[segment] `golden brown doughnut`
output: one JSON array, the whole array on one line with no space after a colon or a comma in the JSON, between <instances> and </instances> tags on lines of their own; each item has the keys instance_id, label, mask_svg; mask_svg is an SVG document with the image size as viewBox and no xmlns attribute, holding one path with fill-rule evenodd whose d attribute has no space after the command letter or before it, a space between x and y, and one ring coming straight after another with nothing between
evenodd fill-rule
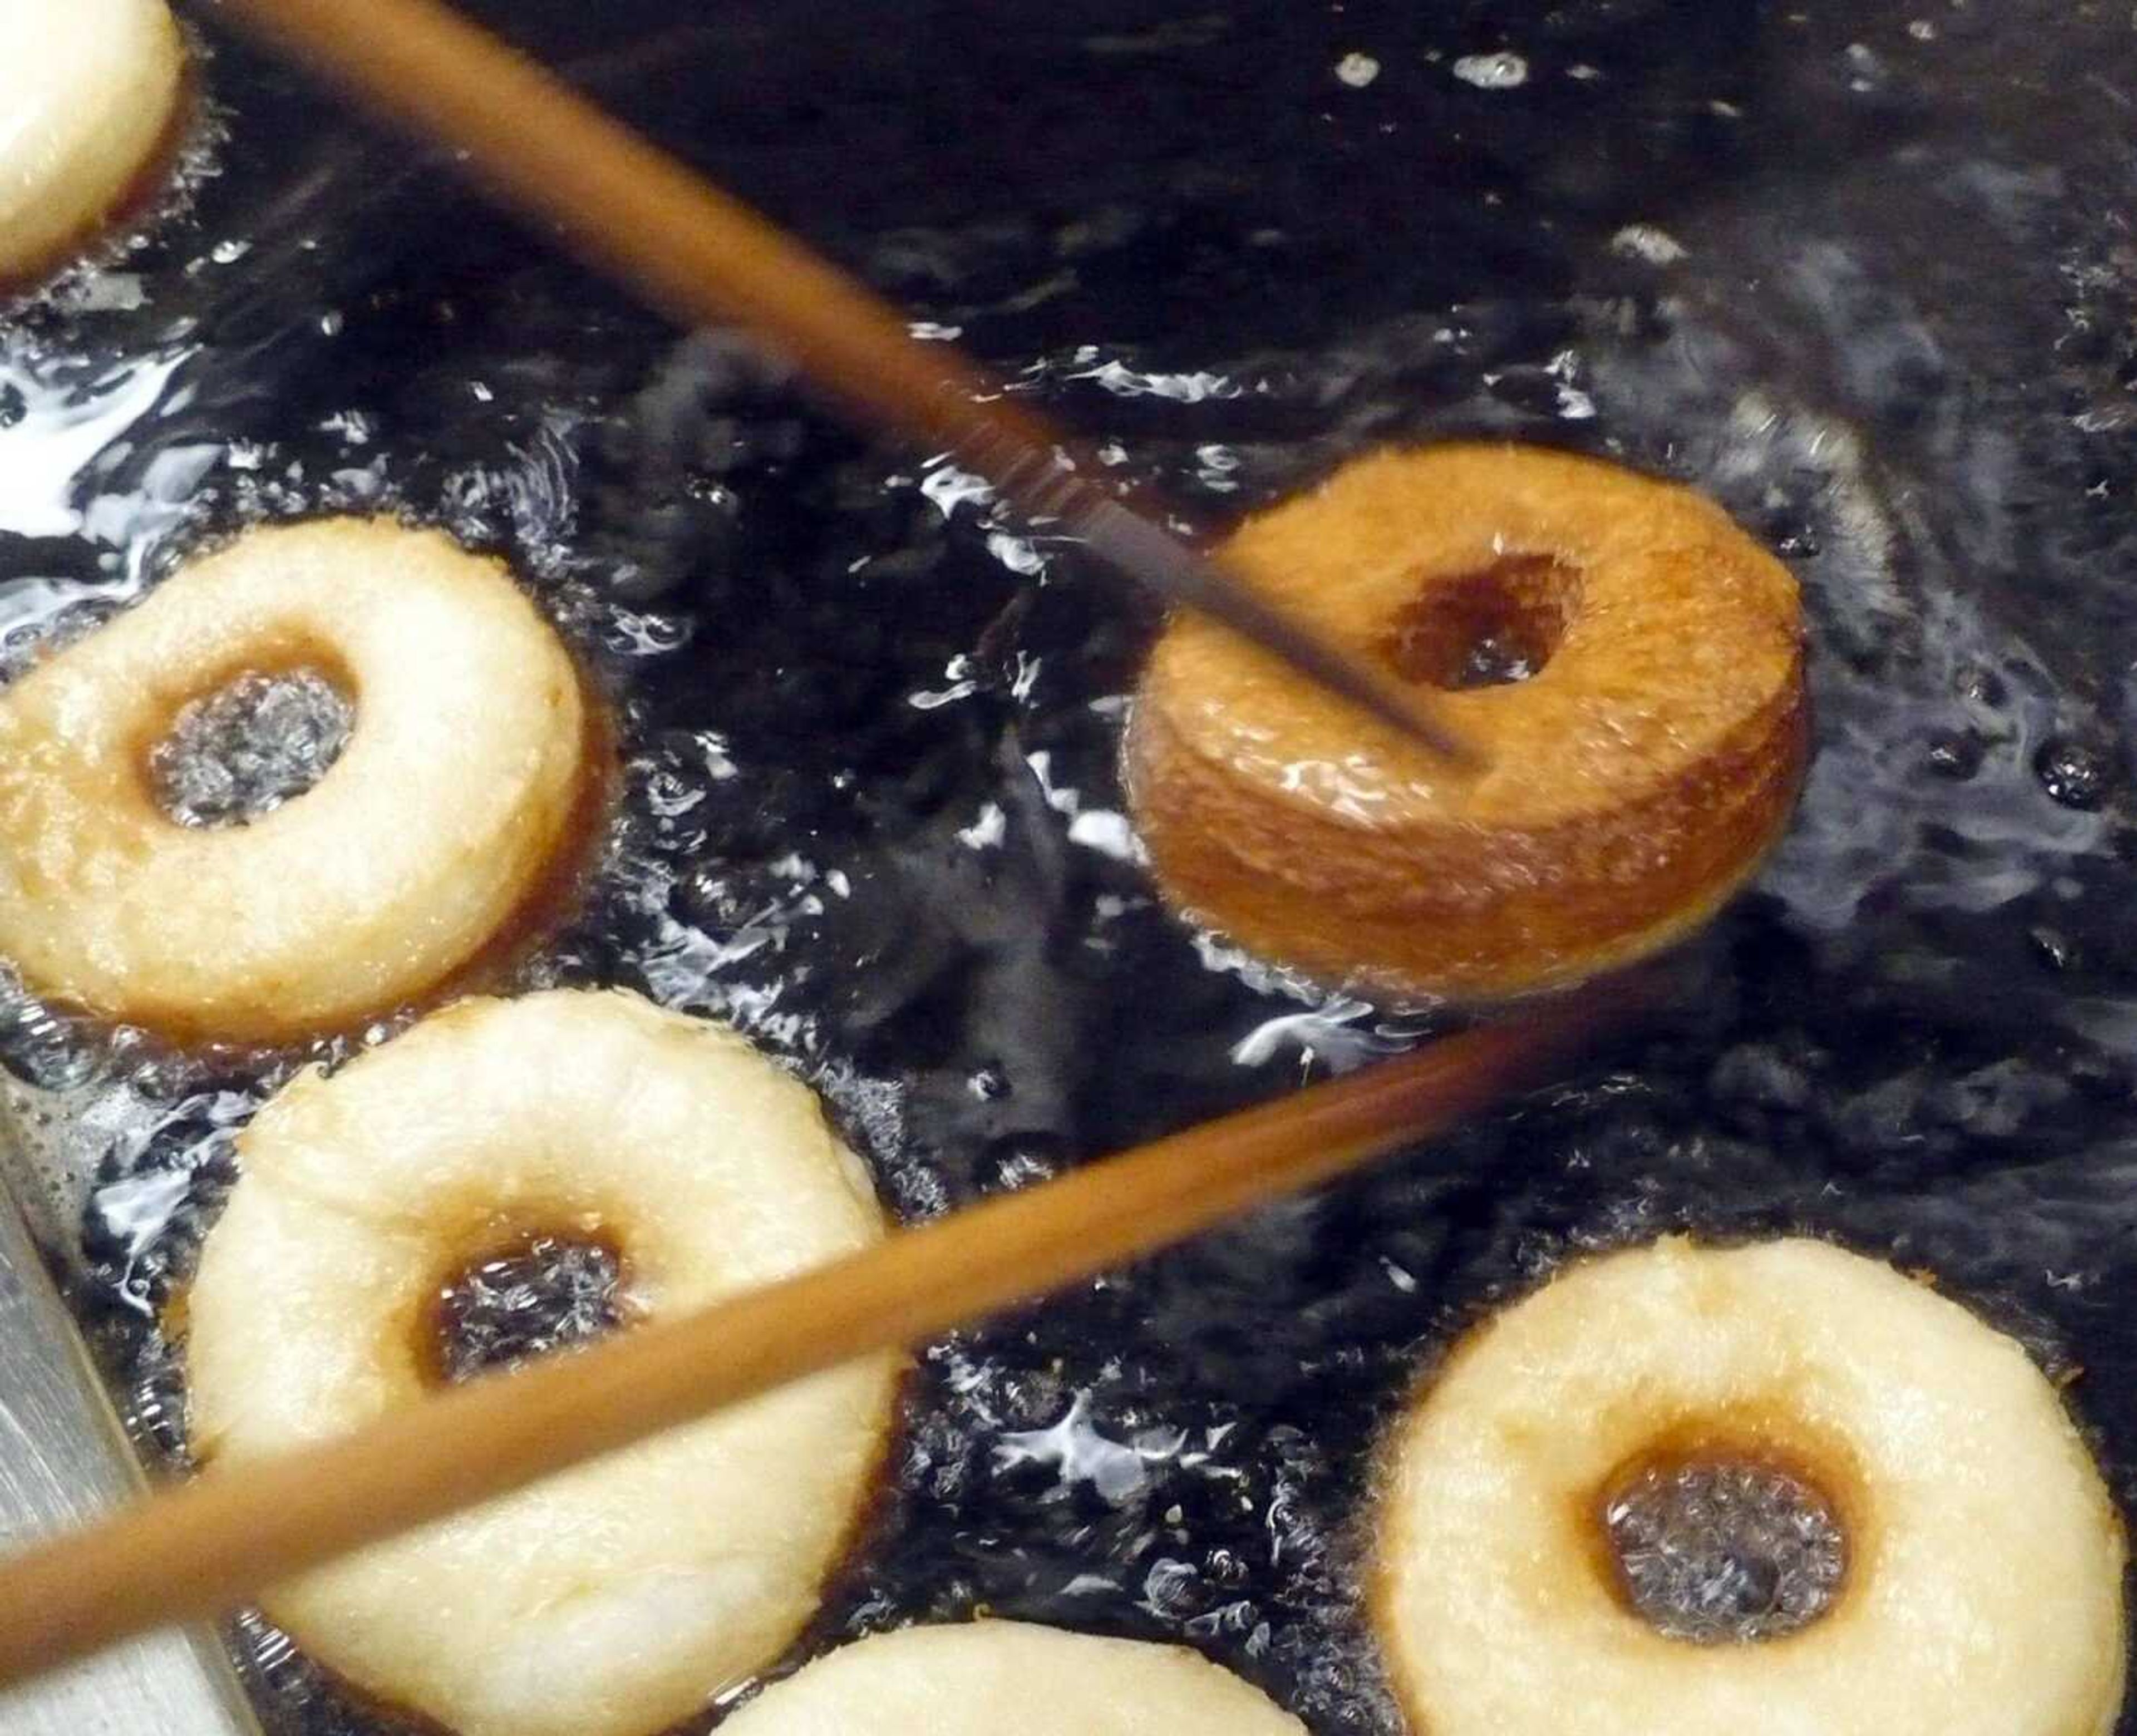
<instances>
[{"instance_id":1,"label":"golden brown doughnut","mask_svg":"<svg viewBox=\"0 0 2137 1736\"><path fill-rule=\"evenodd\" d=\"M1754 1732L1813 1736L2106 1736L2122 1703L2124 1535L2115 1504L2055 1388L2016 1342L1886 1264L1800 1238L1721 1251L1673 1239L1579 1263L1476 1330L1396 1426L1376 1516L1371 1610L1395 1690L1414 1729L1434 1736L1652 1736L1655 1732ZM1607 1529L1607 1509L1643 1469L1691 1463L1776 1467L1817 1494L1839 1518L1845 1565L1823 1612L1775 1637L1705 1643L1665 1633L1633 1607Z\"/></svg>"},{"instance_id":2,"label":"golden brown doughnut","mask_svg":"<svg viewBox=\"0 0 2137 1736\"><path fill-rule=\"evenodd\" d=\"M1317 620L1336 639L1442 693L1444 715L1489 756L1481 775L1463 775L1297 681L1271 659L1197 615L1176 617L1158 641L1137 694L1126 750L1126 780L1140 829L1167 898L1253 952L1313 975L1398 994L1488 999L1565 985L1665 946L1706 920L1753 873L1790 812L1808 745L1799 598L1793 576L1711 503L1689 490L1592 460L1511 445L1453 445L1371 455L1243 525L1224 552L1252 582ZM1526 678L1468 686L1473 653L1533 668Z\"/></svg>"}]
</instances>

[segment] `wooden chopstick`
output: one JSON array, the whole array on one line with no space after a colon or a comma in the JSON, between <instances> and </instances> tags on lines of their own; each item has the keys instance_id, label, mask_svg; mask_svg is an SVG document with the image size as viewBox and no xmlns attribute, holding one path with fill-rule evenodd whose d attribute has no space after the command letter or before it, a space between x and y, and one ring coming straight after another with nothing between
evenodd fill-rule
<instances>
[{"instance_id":1,"label":"wooden chopstick","mask_svg":"<svg viewBox=\"0 0 2137 1736\"><path fill-rule=\"evenodd\" d=\"M1336 642L1149 518L1130 510L1072 461L1058 432L1008 395L1004 385L947 344L917 343L896 311L778 228L623 125L509 46L432 0L221 0L221 9L409 130L454 148L469 173L502 202L560 227L576 248L684 324L735 319L772 341L822 390L859 416L931 452L942 450L987 480L1029 518L1048 521L1093 555L1168 601L1209 614L1303 674L1458 766L1481 766L1479 751L1446 722L1431 695Z\"/></svg>"},{"instance_id":2,"label":"wooden chopstick","mask_svg":"<svg viewBox=\"0 0 2137 1736\"><path fill-rule=\"evenodd\" d=\"M146 1628L224 1615L264 1588L348 1552L858 1355L914 1343L1190 1236L1258 1204L1322 1181L1366 1159L1445 1130L1508 1093L1546 1083L1600 1031L1639 1009L1643 996L1575 996L1165 1139L1050 1182L893 1235L869 1251L673 1322L651 1324L579 1351L450 1389L341 1439L226 1471L212 1467L193 1481L0 1563L0 1685L56 1666Z\"/></svg>"}]
</instances>

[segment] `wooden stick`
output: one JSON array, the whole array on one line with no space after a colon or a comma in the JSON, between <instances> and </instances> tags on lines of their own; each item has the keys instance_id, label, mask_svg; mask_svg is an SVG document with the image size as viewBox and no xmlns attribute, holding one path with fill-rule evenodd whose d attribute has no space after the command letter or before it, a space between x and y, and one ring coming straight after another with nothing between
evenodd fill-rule
<instances>
[{"instance_id":1,"label":"wooden stick","mask_svg":"<svg viewBox=\"0 0 2137 1736\"><path fill-rule=\"evenodd\" d=\"M1348 649L1116 498L1068 459L1057 430L1009 396L1004 385L947 345L916 343L896 311L779 229L621 124L508 45L431 0L221 0L222 9L409 130L455 148L469 172L504 202L559 227L576 248L686 325L734 319L769 338L823 389L859 416L930 451L944 450L991 482L1027 517L1051 521L1096 557L1175 604L1207 613L1326 688L1459 766L1480 766L1478 751L1447 724L1430 695Z\"/></svg>"},{"instance_id":2,"label":"wooden stick","mask_svg":"<svg viewBox=\"0 0 2137 1736\"><path fill-rule=\"evenodd\" d=\"M1405 1057L1167 1138L1053 1181L893 1235L866 1252L672 1322L655 1323L570 1354L450 1388L337 1441L203 1476L0 1564L0 1685L55 1666L146 1628L224 1615L264 1588L348 1552L859 1355L915 1342L1180 1240L1271 1198L1323 1181L1370 1157L1447 1129L1509 1092L1545 1083L1629 1001L1580 996L1449 1038Z\"/></svg>"}]
</instances>

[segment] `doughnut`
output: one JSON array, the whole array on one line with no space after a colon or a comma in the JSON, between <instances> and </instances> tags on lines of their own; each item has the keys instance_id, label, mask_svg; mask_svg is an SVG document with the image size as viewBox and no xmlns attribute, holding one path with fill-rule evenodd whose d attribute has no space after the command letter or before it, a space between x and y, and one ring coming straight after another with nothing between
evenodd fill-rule
<instances>
[{"instance_id":1,"label":"doughnut","mask_svg":"<svg viewBox=\"0 0 2137 1736\"><path fill-rule=\"evenodd\" d=\"M164 158L176 130L184 83L185 56L182 36L164 0L0 0L0 284L20 285L45 273L128 202Z\"/></svg>"},{"instance_id":2,"label":"doughnut","mask_svg":"<svg viewBox=\"0 0 2137 1736\"><path fill-rule=\"evenodd\" d=\"M1304 1726L1240 1679L1183 1647L1088 1636L1021 1622L985 1619L961 1626L920 1627L866 1638L822 1657L772 1688L720 1726L722 1736L825 1736L862 1730L876 1736L1305 1736Z\"/></svg>"},{"instance_id":3,"label":"doughnut","mask_svg":"<svg viewBox=\"0 0 2137 1736\"><path fill-rule=\"evenodd\" d=\"M571 655L499 563L468 553L441 532L343 518L256 531L178 571L142 602L0 692L0 951L37 991L109 1017L188 1036L268 1041L348 1024L436 988L498 939L555 883L560 858L600 774L587 739L592 722ZM346 746L314 787L245 825L182 826L157 804L147 767L155 744L183 708L251 673L319 673L353 702L357 720Z\"/></svg>"},{"instance_id":4,"label":"doughnut","mask_svg":"<svg viewBox=\"0 0 2137 1736\"><path fill-rule=\"evenodd\" d=\"M884 1225L867 1175L830 1128L814 1096L728 1030L661 1010L622 992L561 991L455 1004L329 1077L304 1074L263 1108L237 1142L242 1176L207 1242L184 1306L183 1345L196 1456L225 1467L353 1429L441 1383L436 1301L450 1278L538 1232L616 1249L628 1321L689 1311L845 1255L881 1238ZM263 1606L309 1653L368 1694L470 1736L619 1736L662 1729L774 1660L802 1630L870 1500L893 1418L898 1361L883 1355L833 1370L375 1547L274 1589Z\"/></svg>"},{"instance_id":5,"label":"doughnut","mask_svg":"<svg viewBox=\"0 0 2137 1736\"><path fill-rule=\"evenodd\" d=\"M1820 1736L2102 1736L2114 1726L2124 1690L2123 1542L2117 1510L2055 1389L2018 1344L1929 1288L1878 1262L1805 1238L1717 1251L1675 1239L1577 1264L1473 1332L1396 1427L1376 1509L1372 1613L1396 1691L1414 1729L1445 1736L1548 1730L1570 1736L1734 1729ZM1789 1476L1838 1517L1842 1560L1830 1602L1784 1633L1710 1643L1672 1635L1635 1612L1609 1521L1644 1477L1701 1466Z\"/></svg>"},{"instance_id":6,"label":"doughnut","mask_svg":"<svg viewBox=\"0 0 2137 1736\"><path fill-rule=\"evenodd\" d=\"M1477 775L1456 770L1291 677L1267 656L1198 615L1176 616L1154 647L1132 708L1123 767L1132 811L1167 901L1249 951L1314 977L1397 996L1491 1000L1565 985L1661 948L1702 924L1751 874L1787 821L1807 751L1799 594L1789 573L1698 494L1609 464L1511 445L1453 445L1370 455L1239 528L1224 552L1249 582L1314 618L1334 639L1439 693L1445 720L1481 748L1489 764Z\"/></svg>"}]
</instances>

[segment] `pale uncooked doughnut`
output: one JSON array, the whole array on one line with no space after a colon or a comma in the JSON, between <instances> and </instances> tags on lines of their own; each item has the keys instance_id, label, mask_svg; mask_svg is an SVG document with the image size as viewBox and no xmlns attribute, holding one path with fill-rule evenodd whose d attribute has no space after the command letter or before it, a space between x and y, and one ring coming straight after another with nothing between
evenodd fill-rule
<instances>
[{"instance_id":1,"label":"pale uncooked doughnut","mask_svg":"<svg viewBox=\"0 0 2137 1736\"><path fill-rule=\"evenodd\" d=\"M2123 1532L2115 1505L2056 1391L2017 1343L1891 1267L1812 1240L1792 1239L1723 1252L1674 1240L1576 1265L1476 1330L1394 1430L1388 1480L1379 1500L1374 1614L1397 1691L1416 1729L1438 1736L1653 1736L1659 1732L1759 1732L1760 1736L2101 1736L2114 1727L2124 1690ZM1846 1573L1825 1613L1782 1638L1706 1646L1664 1636L1628 1607L1604 1538L1603 1502L1636 1469L1658 1457L1779 1462L1827 1499L1846 1533Z\"/></svg>"},{"instance_id":2,"label":"pale uncooked doughnut","mask_svg":"<svg viewBox=\"0 0 2137 1736\"><path fill-rule=\"evenodd\" d=\"M1321 693L1205 617L1177 615L1154 649L1134 703L1124 762L1134 816L1166 898L1253 953L1316 977L1404 996L1492 999L1564 985L1659 949L1706 921L1753 873L1791 814L1808 745L1798 586L1788 571L1701 495L1623 468L1544 449L1462 444L1371 455L1244 523L1224 550L1243 576L1355 652L1437 684L1459 676L1465 650L1496 632L1540 663L1529 678L1442 692L1438 708L1489 760L1481 774L1461 772Z\"/></svg>"},{"instance_id":3,"label":"pale uncooked doughnut","mask_svg":"<svg viewBox=\"0 0 2137 1736\"><path fill-rule=\"evenodd\" d=\"M0 951L38 992L116 1018L190 1035L267 1039L347 1024L435 988L494 940L552 873L589 779L587 705L566 647L499 563L467 552L441 532L348 518L255 531L179 570L137 605L0 692ZM157 805L146 772L149 751L180 708L244 671L317 668L353 699L356 720L346 748L314 787L245 826L183 827Z\"/></svg>"},{"instance_id":4,"label":"pale uncooked doughnut","mask_svg":"<svg viewBox=\"0 0 2137 1736\"><path fill-rule=\"evenodd\" d=\"M168 142L183 84L184 48L178 27L164 0L0 0L0 284L23 282L54 265L124 203Z\"/></svg>"},{"instance_id":5,"label":"pale uncooked doughnut","mask_svg":"<svg viewBox=\"0 0 2137 1736\"><path fill-rule=\"evenodd\" d=\"M207 1242L188 1299L186 1351L195 1446L205 1461L226 1466L353 1429L426 1391L432 1378L421 1342L438 1287L517 1226L601 1237L619 1249L632 1315L656 1320L786 1277L874 1242L884 1228L869 1182L806 1089L729 1032L617 993L552 991L516 1001L466 1000L327 1077L304 1075L265 1107L238 1141L243 1175ZM872 1493L893 1417L897 1362L882 1355L805 1381L384 1544L273 1590L264 1607L314 1655L368 1691L473 1736L631 1736L661 1729L776 1659L806 1625Z\"/></svg>"},{"instance_id":6,"label":"pale uncooked doughnut","mask_svg":"<svg viewBox=\"0 0 2137 1736\"><path fill-rule=\"evenodd\" d=\"M964 1625L913 1627L857 1641L811 1664L793 1677L776 1684L721 1727L722 1736L1305 1736L1304 1726L1240 1679L1185 1648L1077 1634L1050 1627L1001 1621L983 1621Z\"/></svg>"}]
</instances>

